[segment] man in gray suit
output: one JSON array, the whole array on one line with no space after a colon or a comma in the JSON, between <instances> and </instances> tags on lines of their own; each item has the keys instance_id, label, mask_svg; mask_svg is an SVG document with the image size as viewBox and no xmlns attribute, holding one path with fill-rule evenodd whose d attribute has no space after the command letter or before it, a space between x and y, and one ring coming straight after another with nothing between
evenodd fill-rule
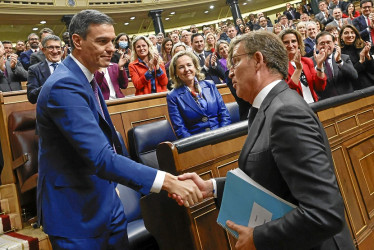
<instances>
[{"instance_id":1,"label":"man in gray suit","mask_svg":"<svg viewBox=\"0 0 374 250\"><path fill-rule=\"evenodd\" d=\"M334 8L332 12L332 15L334 19L327 25L332 25L338 28L337 29L339 32L340 30L343 25L350 24L352 25L352 20L349 18L342 18L342 10L339 8Z\"/></svg>"},{"instance_id":2,"label":"man in gray suit","mask_svg":"<svg viewBox=\"0 0 374 250\"><path fill-rule=\"evenodd\" d=\"M315 15L315 19L319 20L323 25L326 25L332 21L333 21L332 12L331 13L328 9L328 3L327 5L326 1L320 1L318 5L319 7L320 12L319 13Z\"/></svg>"},{"instance_id":3,"label":"man in gray suit","mask_svg":"<svg viewBox=\"0 0 374 250\"><path fill-rule=\"evenodd\" d=\"M232 41L229 52L230 76L238 96L252 104L249 114L248 124L249 128L248 135L238 160L239 167L255 181L280 197L298 206L283 217L252 228L227 221L227 226L240 234L235 249L318 249L322 250L345 249L354 250L353 242L345 220L344 205L337 184L328 140L322 125L312 110L297 92L289 88L286 82L281 79L287 78L288 68L288 60L287 53L281 41L274 34L259 31L246 34ZM192 178L202 191L204 197L217 197L218 204L222 196L225 182L225 178L221 178L204 181L195 173L182 175L181 179Z\"/></svg>"},{"instance_id":4,"label":"man in gray suit","mask_svg":"<svg viewBox=\"0 0 374 250\"><path fill-rule=\"evenodd\" d=\"M260 28L257 30L263 30L271 32L273 31L273 27L269 27L268 28L267 23L268 25L266 17L262 16L261 16L259 20Z\"/></svg>"}]
</instances>

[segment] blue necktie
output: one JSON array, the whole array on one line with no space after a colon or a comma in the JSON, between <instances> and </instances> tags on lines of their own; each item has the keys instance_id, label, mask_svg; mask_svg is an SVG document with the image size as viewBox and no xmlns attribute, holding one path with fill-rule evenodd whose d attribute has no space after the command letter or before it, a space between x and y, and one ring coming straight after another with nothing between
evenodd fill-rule
<instances>
[{"instance_id":1,"label":"blue necktie","mask_svg":"<svg viewBox=\"0 0 374 250\"><path fill-rule=\"evenodd\" d=\"M58 63L53 63L50 65L54 68L54 72L55 71L58 65Z\"/></svg>"}]
</instances>

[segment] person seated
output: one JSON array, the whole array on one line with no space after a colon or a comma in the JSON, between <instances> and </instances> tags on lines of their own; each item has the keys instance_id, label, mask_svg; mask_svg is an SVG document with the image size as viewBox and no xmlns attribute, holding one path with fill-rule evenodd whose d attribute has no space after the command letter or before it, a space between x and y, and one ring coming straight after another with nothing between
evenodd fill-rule
<instances>
[{"instance_id":1,"label":"person seated","mask_svg":"<svg viewBox=\"0 0 374 250\"><path fill-rule=\"evenodd\" d=\"M344 25L339 33L339 38L341 50L341 53L349 56L352 62L352 63L358 74L358 79L353 86L354 90L357 90L372 86L374 85L374 64L373 55L371 52L371 48L372 46L370 42L366 42L361 38L358 30L352 25Z\"/></svg>"},{"instance_id":2,"label":"person seated","mask_svg":"<svg viewBox=\"0 0 374 250\"><path fill-rule=\"evenodd\" d=\"M129 56L126 54L122 54L119 60L118 64L114 63L110 63L107 68L101 68L95 72L94 76L102 92L103 96L105 100L110 100L118 98L123 98L124 96L120 89L126 89L128 86L128 78L124 66L129 60Z\"/></svg>"},{"instance_id":3,"label":"person seated","mask_svg":"<svg viewBox=\"0 0 374 250\"><path fill-rule=\"evenodd\" d=\"M182 51L175 55L172 59L170 67L170 75L174 82L172 91L167 94L167 101L169 116L175 132L178 138L183 138L206 131L229 125L231 121L229 113L220 94L212 81L203 80L205 76L200 73L199 61L195 55L190 52Z\"/></svg>"},{"instance_id":4,"label":"person seated","mask_svg":"<svg viewBox=\"0 0 374 250\"><path fill-rule=\"evenodd\" d=\"M163 92L167 91L167 87L168 79L166 74L166 70L162 61L154 47L151 42L147 37L143 36L138 36L133 39L132 45L133 49L132 56L132 61L129 65L129 70L130 76L134 85L136 89L135 95L140 95L154 93Z\"/></svg>"},{"instance_id":5,"label":"person seated","mask_svg":"<svg viewBox=\"0 0 374 250\"><path fill-rule=\"evenodd\" d=\"M318 55L314 51L314 56L316 63L316 69L314 68L313 59L302 57L305 53L304 46L301 35L298 31L291 29L286 29L281 32L279 36L283 43L287 51L288 57L289 59L288 76L286 80L290 88L296 90L304 99L308 103L312 103L318 101L318 97L315 91L322 91L325 89L327 81L326 75L323 71L323 64L327 57L327 53L322 48Z\"/></svg>"}]
</instances>

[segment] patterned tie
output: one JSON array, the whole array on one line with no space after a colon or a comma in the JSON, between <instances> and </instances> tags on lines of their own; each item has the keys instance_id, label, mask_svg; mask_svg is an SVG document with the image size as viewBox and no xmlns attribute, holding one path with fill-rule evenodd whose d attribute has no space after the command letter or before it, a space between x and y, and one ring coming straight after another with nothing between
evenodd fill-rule
<instances>
[{"instance_id":1,"label":"patterned tie","mask_svg":"<svg viewBox=\"0 0 374 250\"><path fill-rule=\"evenodd\" d=\"M333 74L329 61L328 63L329 57L327 57L327 59L325 61L325 65L327 77L328 79L332 79L333 78Z\"/></svg>"},{"instance_id":2,"label":"patterned tie","mask_svg":"<svg viewBox=\"0 0 374 250\"><path fill-rule=\"evenodd\" d=\"M103 110L101 104L98 92L98 86L97 82L95 78L94 77L90 83L92 87L94 93L97 101L99 105L101 114L104 119L105 119Z\"/></svg>"},{"instance_id":3,"label":"patterned tie","mask_svg":"<svg viewBox=\"0 0 374 250\"><path fill-rule=\"evenodd\" d=\"M258 111L258 108L256 108L252 106L249 111L248 120L248 127L250 128Z\"/></svg>"},{"instance_id":4,"label":"patterned tie","mask_svg":"<svg viewBox=\"0 0 374 250\"><path fill-rule=\"evenodd\" d=\"M50 65L54 68L54 72L55 71L58 65L58 63L53 63Z\"/></svg>"}]
</instances>

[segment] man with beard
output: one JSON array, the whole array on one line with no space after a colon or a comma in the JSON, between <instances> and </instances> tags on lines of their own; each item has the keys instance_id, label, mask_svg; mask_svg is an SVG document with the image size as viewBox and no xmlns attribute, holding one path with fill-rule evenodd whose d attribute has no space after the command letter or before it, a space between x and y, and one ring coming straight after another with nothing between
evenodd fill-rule
<instances>
[{"instance_id":1,"label":"man with beard","mask_svg":"<svg viewBox=\"0 0 374 250\"><path fill-rule=\"evenodd\" d=\"M28 69L30 65L30 57L32 53L39 51L39 38L37 34L33 33L31 33L28 37L28 39L31 49L28 50L20 54L20 60L25 70L29 70Z\"/></svg>"}]
</instances>

